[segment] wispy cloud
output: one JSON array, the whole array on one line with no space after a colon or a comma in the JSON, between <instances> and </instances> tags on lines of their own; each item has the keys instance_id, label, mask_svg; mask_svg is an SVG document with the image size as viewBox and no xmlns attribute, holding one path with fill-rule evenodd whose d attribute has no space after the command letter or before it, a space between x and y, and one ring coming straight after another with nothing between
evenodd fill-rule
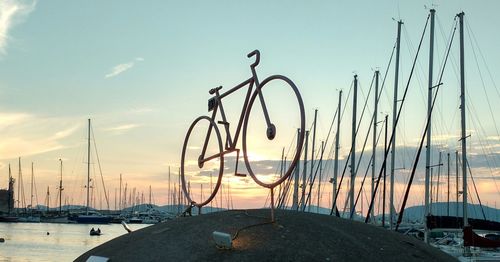
<instances>
[{"instance_id":1,"label":"wispy cloud","mask_svg":"<svg viewBox=\"0 0 500 262\"><path fill-rule=\"evenodd\" d=\"M111 72L105 75L105 78L109 78L114 77L128 70L134 66L134 62L128 62L130 63L125 63L117 65L111 69Z\"/></svg>"},{"instance_id":2,"label":"wispy cloud","mask_svg":"<svg viewBox=\"0 0 500 262\"><path fill-rule=\"evenodd\" d=\"M103 130L108 131L122 133L122 132L136 128L142 125L136 124L123 124L125 125L121 125L113 127L106 128Z\"/></svg>"},{"instance_id":3,"label":"wispy cloud","mask_svg":"<svg viewBox=\"0 0 500 262\"><path fill-rule=\"evenodd\" d=\"M6 50L10 37L9 33L13 26L20 21L24 17L34 10L35 4L36 6L36 1L32 1L31 3L25 3L21 1L9 0L2 0L0 3L0 54L6 54Z\"/></svg>"},{"instance_id":4,"label":"wispy cloud","mask_svg":"<svg viewBox=\"0 0 500 262\"><path fill-rule=\"evenodd\" d=\"M105 78L109 78L114 77L132 68L135 64L135 62L140 62L144 61L144 58L140 57L137 57L132 61L116 65L111 70L111 72L105 75Z\"/></svg>"},{"instance_id":5,"label":"wispy cloud","mask_svg":"<svg viewBox=\"0 0 500 262\"><path fill-rule=\"evenodd\" d=\"M69 147L65 140L79 129L82 126L66 119L54 118L46 118L24 113L0 113L0 132L5 136L0 142L0 159L7 159L19 156L26 156L38 154Z\"/></svg>"},{"instance_id":6,"label":"wispy cloud","mask_svg":"<svg viewBox=\"0 0 500 262\"><path fill-rule=\"evenodd\" d=\"M21 123L31 118L32 116L28 114L24 113L0 113L0 128L2 128L20 123Z\"/></svg>"}]
</instances>

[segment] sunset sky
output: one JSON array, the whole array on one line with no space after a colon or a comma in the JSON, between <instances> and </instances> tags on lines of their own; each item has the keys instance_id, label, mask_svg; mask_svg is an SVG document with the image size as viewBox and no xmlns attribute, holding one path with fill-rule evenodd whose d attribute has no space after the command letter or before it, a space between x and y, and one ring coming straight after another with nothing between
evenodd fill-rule
<instances>
[{"instance_id":1,"label":"sunset sky","mask_svg":"<svg viewBox=\"0 0 500 262\"><path fill-rule=\"evenodd\" d=\"M172 189L177 182L182 145L188 127L196 117L207 114L208 90L221 84L225 90L251 77L249 65L254 61L245 56L254 49L260 49L261 59L257 72L261 80L270 75L281 74L292 79L301 92L306 114L306 129L313 123L314 110L318 109L316 154L321 140L325 140L338 102L338 90L345 90L341 107L346 107L341 126L341 160L350 152L352 96L346 101L354 73L359 76L358 121L375 70L379 69L383 78L396 38L397 19L405 22L402 30L399 93L401 99L430 7L437 9L434 80L438 77L456 14L464 10L466 19L466 52L468 115L467 124L469 159L482 202L493 207L499 198L500 161L499 106L500 36L495 28L500 2L496 1L269 1L63 1L24 1L2 0L0 6L0 187L7 187L8 164L16 180L18 176L18 156L21 160L26 200L29 204L29 186L32 161L34 165L38 204L43 204L48 186L51 193L51 206L55 206L59 175L59 159L63 160L64 197L70 203L83 204L86 173L87 119L91 119L105 184L111 196L110 204L113 209L120 172L130 191L134 188L146 196L151 185L155 204L167 204L169 166L171 171ZM429 41L426 33L398 130L397 168L405 168L397 171L396 202L398 207L425 123ZM438 150L443 152L444 166L441 175L446 175L446 153L451 153L452 176L454 177L455 151L459 149L460 129L457 34L443 80L433 124L433 165L438 163ZM234 177L233 160L223 180L226 185L230 179L234 208L261 207L266 203L267 191L260 188L249 178ZM379 122L388 113L391 120L395 65L391 65L381 99L378 116ZM331 148L335 134L331 134L325 152L326 158L321 205L328 208L332 186L327 181L332 175ZM225 110L229 111L231 125L236 125L244 96L244 92L229 97ZM423 203L423 172L424 160L422 156L410 205ZM373 90L357 141L357 150L361 151L373 108ZM280 95L269 95L274 106L282 109L279 119L284 120L291 114ZM370 137L358 175L360 184L372 149ZM263 147L252 155L262 161L279 159L280 155L266 153ZM440 201L445 200L445 179L440 190ZM297 127L291 120L286 127L293 132ZM382 134L377 165L381 163ZM100 169L95 158L91 170ZM339 196L343 202L345 191Z\"/></svg>"}]
</instances>

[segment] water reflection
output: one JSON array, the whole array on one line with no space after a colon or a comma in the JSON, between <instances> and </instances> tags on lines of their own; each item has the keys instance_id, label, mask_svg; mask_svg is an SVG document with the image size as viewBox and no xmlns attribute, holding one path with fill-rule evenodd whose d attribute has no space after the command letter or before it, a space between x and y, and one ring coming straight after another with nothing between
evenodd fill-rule
<instances>
[{"instance_id":1,"label":"water reflection","mask_svg":"<svg viewBox=\"0 0 500 262\"><path fill-rule=\"evenodd\" d=\"M97 225L69 224L37 223L0 223L0 237L5 238L5 242L0 244L0 261L72 261L81 254L101 244L119 236L127 233L121 224ZM89 232L92 227L96 229L99 227L103 233L101 236L90 236ZM130 225L134 231L149 225Z\"/></svg>"}]
</instances>

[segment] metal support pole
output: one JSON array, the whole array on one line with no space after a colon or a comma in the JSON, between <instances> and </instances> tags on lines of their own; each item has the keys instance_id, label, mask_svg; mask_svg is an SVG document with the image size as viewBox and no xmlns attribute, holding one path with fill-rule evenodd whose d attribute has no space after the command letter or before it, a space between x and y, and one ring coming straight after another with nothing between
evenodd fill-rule
<instances>
[{"instance_id":1,"label":"metal support pole","mask_svg":"<svg viewBox=\"0 0 500 262\"><path fill-rule=\"evenodd\" d=\"M337 188L338 166L339 144L340 125L341 113L341 108L342 90L340 90L339 93L338 109L337 110L338 114L337 121L337 129L335 141L335 145L334 166L334 172L332 189L333 187L332 194L332 204L333 210L337 210L336 202Z\"/></svg>"},{"instance_id":2,"label":"metal support pole","mask_svg":"<svg viewBox=\"0 0 500 262\"><path fill-rule=\"evenodd\" d=\"M301 192L301 201L300 199L301 205L301 211L305 211L305 207L306 205L305 201L306 201L305 197L305 193L307 185L307 165L308 145L308 141L309 131L306 131L305 136L305 147L303 165L304 166L303 171L302 177Z\"/></svg>"},{"instance_id":3,"label":"metal support pole","mask_svg":"<svg viewBox=\"0 0 500 262\"><path fill-rule=\"evenodd\" d=\"M390 212L390 230L393 230L394 219L394 175L395 164L396 144L396 130L395 124L396 126L397 112L398 97L399 65L400 49L401 29L401 25L404 23L400 20L398 21L397 38L396 53L395 70L394 91L393 114L393 121L392 125L393 125L392 129L393 131L391 143L392 143L391 159L390 182L390 204L389 208Z\"/></svg>"},{"instance_id":4,"label":"metal support pole","mask_svg":"<svg viewBox=\"0 0 500 262\"><path fill-rule=\"evenodd\" d=\"M356 157L355 159L356 153L356 129L357 119L356 115L357 103L357 83L358 85L357 75L354 75L353 103L352 124L352 134L351 139L352 137L351 152L351 160L350 169L351 173L350 186L349 194L350 210L349 208L350 214L350 219L352 219L355 212L354 201L354 190L355 186L356 168Z\"/></svg>"},{"instance_id":5,"label":"metal support pole","mask_svg":"<svg viewBox=\"0 0 500 262\"><path fill-rule=\"evenodd\" d=\"M431 21L430 28L430 37L429 60L429 68L428 91L428 105L427 116L428 126L426 138L426 158L425 181L425 203L424 226L424 239L425 243L429 243L429 230L427 226L427 216L430 215L429 204L429 169L431 165L430 161L431 157L431 125L432 121L431 112L433 93L432 91L433 87L433 61L434 39L435 13L435 9L430 9L430 17Z\"/></svg>"},{"instance_id":6,"label":"metal support pole","mask_svg":"<svg viewBox=\"0 0 500 262\"><path fill-rule=\"evenodd\" d=\"M297 161L297 163L295 167L294 182L293 200L292 207L293 210L298 210L298 189L299 185L300 165L300 161ZM297 129L297 150L299 150L300 146L299 144L300 140L300 129Z\"/></svg>"},{"instance_id":7,"label":"metal support pole","mask_svg":"<svg viewBox=\"0 0 500 262\"><path fill-rule=\"evenodd\" d=\"M371 189L371 195L373 199L374 192L374 188L376 168L376 158L377 136L377 125L378 105L379 81L379 76L380 72L378 71L379 70L375 71L375 90L374 113L373 120L374 118L373 125L373 137L372 158L372 168ZM371 212L371 217L375 219L374 213L374 209L372 209Z\"/></svg>"}]
</instances>

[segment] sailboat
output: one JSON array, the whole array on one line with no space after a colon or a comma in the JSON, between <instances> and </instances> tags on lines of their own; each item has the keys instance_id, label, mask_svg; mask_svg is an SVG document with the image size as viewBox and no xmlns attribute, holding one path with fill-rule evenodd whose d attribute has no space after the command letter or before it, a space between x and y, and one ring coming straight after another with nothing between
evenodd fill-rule
<instances>
[{"instance_id":1,"label":"sailboat","mask_svg":"<svg viewBox=\"0 0 500 262\"><path fill-rule=\"evenodd\" d=\"M468 190L467 186L468 178L467 166L468 164L467 160L466 141L466 120L465 85L464 52L464 20L464 12L460 12L457 16L459 18L460 32L460 82L461 92L460 96L461 102L460 108L461 112L461 137L462 157L463 197L463 216L461 220L459 217L445 216L427 216L427 220L426 227L431 229L440 227L445 228L463 228L464 256L470 255L469 247L482 247L495 248L500 247L500 240L489 239L478 235L471 229L481 230L500 231L500 223L493 221L489 221L485 219L472 219L468 217L468 201L467 196Z\"/></svg>"},{"instance_id":2,"label":"sailboat","mask_svg":"<svg viewBox=\"0 0 500 262\"><path fill-rule=\"evenodd\" d=\"M415 173L415 172L426 135L428 140L427 152L425 190L425 207L424 238L426 243L430 243L430 234L431 230L440 229L446 229L446 231L463 230L463 245L458 247L463 249L463 256L467 257L471 256L471 247L500 247L500 241L483 237L473 232L472 229L477 229L498 231L500 227L500 223L492 221L474 219L470 219L468 215L468 190L467 186L468 178L468 169L466 139L466 110L465 73L464 50L464 13L462 12L455 17L458 17L460 33L460 102L461 124L461 134L460 138L462 154L462 160L463 194L463 217L458 217L458 209L457 212L457 217L447 216L431 216L429 201L429 170L432 166L429 165L430 140L430 131L431 116L435 103L440 84L437 84L434 98L431 91L432 87L432 73L429 74L429 94L428 115L425 130L420 143L405 193L401 209L396 226L396 231L402 221L404 210ZM431 9L431 13L429 16L431 19L431 41L430 64L430 72L432 72L432 58L434 15L435 10ZM446 58L447 59L451 45L451 37ZM439 240L435 244L440 245ZM441 77L438 82L441 83Z\"/></svg>"},{"instance_id":3,"label":"sailboat","mask_svg":"<svg viewBox=\"0 0 500 262\"><path fill-rule=\"evenodd\" d=\"M77 216L72 218L74 220L78 223L87 224L106 224L110 223L113 218L111 216L107 216L103 215L96 211L89 211L90 203L90 192L89 194L90 186L90 146L91 124L91 119L88 119L88 145L87 150L88 148L87 154L88 158L87 167L87 186L86 184L87 194L86 209L85 214L81 214Z\"/></svg>"}]
</instances>

